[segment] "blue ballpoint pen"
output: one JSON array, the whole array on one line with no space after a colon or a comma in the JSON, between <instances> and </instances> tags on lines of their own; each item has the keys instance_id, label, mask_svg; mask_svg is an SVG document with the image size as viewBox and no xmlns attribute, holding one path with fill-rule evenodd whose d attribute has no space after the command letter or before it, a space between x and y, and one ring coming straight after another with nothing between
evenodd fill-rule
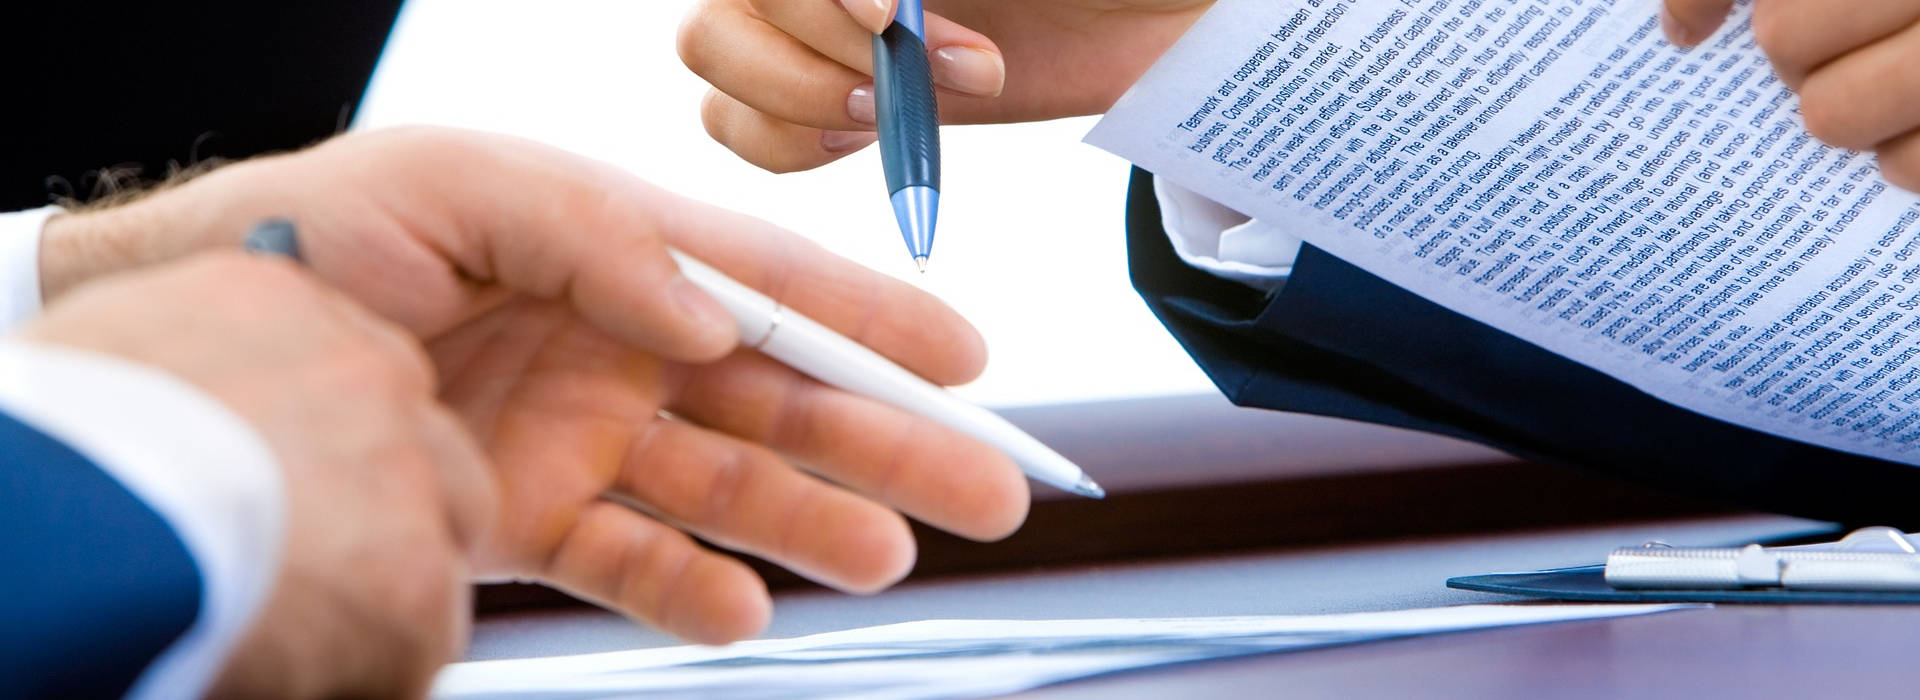
<instances>
[{"instance_id":1,"label":"blue ballpoint pen","mask_svg":"<svg viewBox=\"0 0 1920 700\"><path fill-rule=\"evenodd\" d=\"M894 22L873 39L876 116L880 151L896 220L911 255L923 273L929 257L938 213L940 181L939 119L925 42L921 0L900 0Z\"/></svg>"}]
</instances>

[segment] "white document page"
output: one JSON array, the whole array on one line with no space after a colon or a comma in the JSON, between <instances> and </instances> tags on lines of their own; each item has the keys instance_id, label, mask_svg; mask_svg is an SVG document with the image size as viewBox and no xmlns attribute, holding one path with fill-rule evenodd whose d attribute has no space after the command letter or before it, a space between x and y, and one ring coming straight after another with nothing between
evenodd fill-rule
<instances>
[{"instance_id":1,"label":"white document page","mask_svg":"<svg viewBox=\"0 0 1920 700\"><path fill-rule=\"evenodd\" d=\"M1885 184L1870 156L1826 147L1806 135L1794 96L1778 81L1754 41L1748 3L1703 47L1683 52L1663 41L1657 0L1222 0L1121 100L1087 140L1255 218L1298 223L1291 231L1324 250L1440 304L1606 373L1671 403L1729 422L1823 446L1920 465L1920 258L1920 198Z\"/></svg>"},{"instance_id":2,"label":"white document page","mask_svg":"<svg viewBox=\"0 0 1920 700\"><path fill-rule=\"evenodd\" d=\"M645 693L648 698L836 698L893 699L976 697L1009 693L1061 681L1125 669L1404 636L1540 623L1640 615L1704 605L1480 605L1353 614L1145 619L1031 620L930 620L834 632L790 639L753 641L718 647L690 646L548 658L459 663L446 668L437 680L433 695L444 698L543 697L583 698Z\"/></svg>"}]
</instances>

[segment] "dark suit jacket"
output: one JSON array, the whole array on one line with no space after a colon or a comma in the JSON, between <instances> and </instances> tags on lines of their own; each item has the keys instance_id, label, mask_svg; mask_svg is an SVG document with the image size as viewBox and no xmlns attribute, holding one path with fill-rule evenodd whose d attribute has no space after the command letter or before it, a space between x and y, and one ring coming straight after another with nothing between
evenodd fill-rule
<instances>
[{"instance_id":1,"label":"dark suit jacket","mask_svg":"<svg viewBox=\"0 0 1920 700\"><path fill-rule=\"evenodd\" d=\"M1150 174L1136 168L1129 197L1129 243L1133 282L1150 307L1228 397L1240 405L1332 416L1415 429L1478 441L1539 462L1580 468L1715 502L1848 523L1920 527L1920 469L1835 451L1735 426L1673 406L1598 372L1421 298L1308 245L1303 249L1286 284L1270 295L1193 268L1179 259L1166 238Z\"/></svg>"},{"instance_id":2,"label":"dark suit jacket","mask_svg":"<svg viewBox=\"0 0 1920 700\"><path fill-rule=\"evenodd\" d=\"M122 485L78 452L0 413L0 697L109 697L123 694L146 667L189 628L200 612L202 581L195 562L167 522Z\"/></svg>"}]
</instances>

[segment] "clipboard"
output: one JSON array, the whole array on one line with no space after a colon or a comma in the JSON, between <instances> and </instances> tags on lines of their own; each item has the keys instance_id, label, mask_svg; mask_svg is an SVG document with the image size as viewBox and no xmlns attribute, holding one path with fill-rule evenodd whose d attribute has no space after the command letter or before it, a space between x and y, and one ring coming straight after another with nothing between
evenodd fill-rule
<instances>
[{"instance_id":1,"label":"clipboard","mask_svg":"<svg viewBox=\"0 0 1920 700\"><path fill-rule=\"evenodd\" d=\"M1891 528L1874 527L1857 530L1834 542L1812 545L1773 547L1752 544L1741 547L1681 548L1658 542L1613 551L1606 564L1528 572L1455 577L1446 581L1449 588L1561 601L1629 603L1826 604L1920 604L1920 550L1914 538Z\"/></svg>"},{"instance_id":2,"label":"clipboard","mask_svg":"<svg viewBox=\"0 0 1920 700\"><path fill-rule=\"evenodd\" d=\"M1505 573L1456 577L1446 580L1447 588L1521 596L1541 600L1577 602L1637 603L1799 604L1920 604L1920 592L1842 591L1793 590L1770 588L1703 590L1615 589L1604 580L1605 565L1586 566L1521 573Z\"/></svg>"}]
</instances>

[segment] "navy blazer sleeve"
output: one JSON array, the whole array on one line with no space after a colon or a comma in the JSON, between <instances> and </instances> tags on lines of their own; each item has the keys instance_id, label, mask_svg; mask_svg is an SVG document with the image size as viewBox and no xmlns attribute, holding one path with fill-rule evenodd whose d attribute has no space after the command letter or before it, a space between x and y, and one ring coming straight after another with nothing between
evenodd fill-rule
<instances>
[{"instance_id":1,"label":"navy blazer sleeve","mask_svg":"<svg viewBox=\"0 0 1920 700\"><path fill-rule=\"evenodd\" d=\"M152 661L188 630L199 614L202 580L188 549L163 518L104 471L71 448L4 414L0 414L0 680L0 697L114 697L124 694Z\"/></svg>"},{"instance_id":2,"label":"navy blazer sleeve","mask_svg":"<svg viewBox=\"0 0 1920 700\"><path fill-rule=\"evenodd\" d=\"M1611 377L1428 301L1310 246L1303 248L1285 285L1267 294L1190 267L1175 255L1163 229L1151 173L1136 169L1129 196L1129 252L1133 282L1152 310L1230 399L1241 405L1333 416L1427 431L1478 441L1536 461L1579 468L1718 503L1841 522L1920 528L1920 468L1844 453L1731 425L1666 403Z\"/></svg>"}]
</instances>

